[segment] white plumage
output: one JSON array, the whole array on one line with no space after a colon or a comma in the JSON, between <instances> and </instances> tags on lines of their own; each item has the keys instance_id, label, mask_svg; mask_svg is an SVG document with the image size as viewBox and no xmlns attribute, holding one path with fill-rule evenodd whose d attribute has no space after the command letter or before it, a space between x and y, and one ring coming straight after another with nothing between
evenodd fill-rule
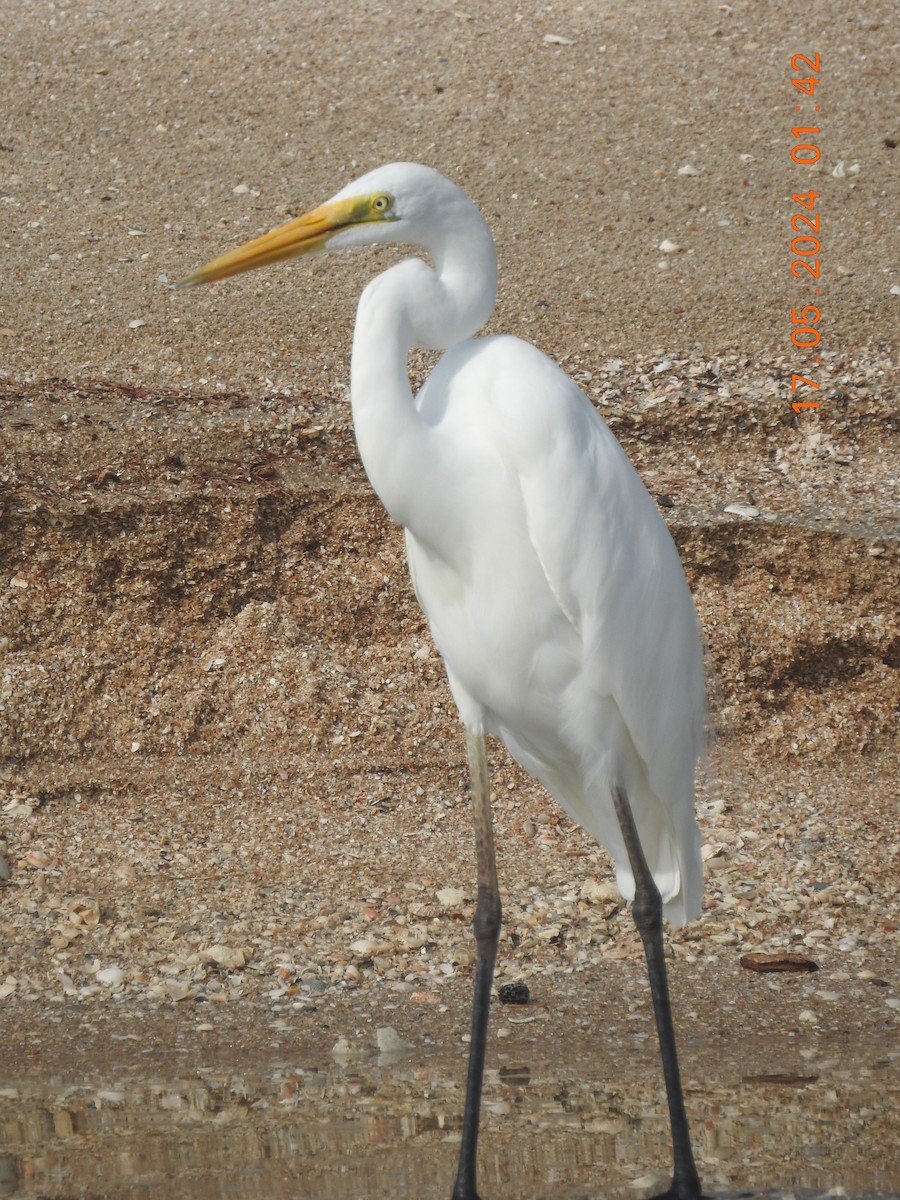
<instances>
[{"instance_id":1,"label":"white plumage","mask_svg":"<svg viewBox=\"0 0 900 1200\"><path fill-rule=\"evenodd\" d=\"M429 254L433 268L417 257L403 261L368 283L359 303L352 355L351 398L357 443L371 483L392 517L404 527L412 581L442 656L467 735L474 799L479 882L476 934L479 947L469 1084L455 1200L476 1200L474 1163L488 1005L500 917L483 735L490 731L612 855L619 887L629 900L639 891L634 913L647 949L673 1126L675 1174L671 1196L699 1196L683 1110L665 978L658 904L679 925L701 910L702 867L693 807L694 772L703 747L704 701L702 657L694 608L674 544L655 505L614 436L576 385L540 351L513 336L474 338L494 307L497 277L493 240L479 212L461 190L428 167L395 163L360 178L321 207L215 260L185 282L206 282L311 250L387 242L411 243ZM406 358L413 346L447 350L416 398L411 393ZM641 847L628 835L632 816Z\"/></svg>"},{"instance_id":2,"label":"white plumage","mask_svg":"<svg viewBox=\"0 0 900 1200\"><path fill-rule=\"evenodd\" d=\"M575 385L545 356L519 340L503 336L462 344L446 356L420 394L417 406L434 434L452 448L452 479L423 473L449 510L422 528L409 517L406 536L411 574L465 724L497 734L510 751L615 858L618 885L628 900L634 896L634 880L610 797L610 779L624 782L648 861L671 919L679 924L699 912L702 872L693 808L693 778L703 730L702 664L693 607L673 543L653 502L613 436Z\"/></svg>"},{"instance_id":3,"label":"white plumage","mask_svg":"<svg viewBox=\"0 0 900 1200\"><path fill-rule=\"evenodd\" d=\"M373 280L360 299L353 350L351 392L358 445L370 479L389 511L405 528L410 570L465 725L491 732L615 858L617 883L627 899L634 897L633 877L610 796L610 781L620 779L627 790L644 849L670 920L679 925L699 912L703 873L693 809L694 774L703 739L704 694L702 657L693 605L669 531L626 455L583 393L552 361L530 344L509 336L464 340L487 318L496 290L496 261L489 233L474 205L456 187L428 168L402 164L377 170L338 195L386 191L395 196L399 220L379 228L396 241L412 240L430 252L437 276L418 259L402 263ZM419 345L449 348L413 402L407 376L407 351ZM419 193L415 210L405 217L399 201L413 185Z\"/></svg>"}]
</instances>

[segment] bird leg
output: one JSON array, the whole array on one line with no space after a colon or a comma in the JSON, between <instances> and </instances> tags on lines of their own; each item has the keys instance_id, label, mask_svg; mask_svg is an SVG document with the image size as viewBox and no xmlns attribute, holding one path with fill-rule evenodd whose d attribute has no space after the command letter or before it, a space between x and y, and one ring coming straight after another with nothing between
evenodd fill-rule
<instances>
[{"instance_id":1,"label":"bird leg","mask_svg":"<svg viewBox=\"0 0 900 1200\"><path fill-rule=\"evenodd\" d=\"M491 991L501 922L501 911L492 828L489 775L484 736L482 732L467 728L466 733L472 796L477 862L477 904L474 919L474 929L477 952L467 1084L458 1170L451 1200L478 1200L476 1189L476 1153Z\"/></svg>"},{"instance_id":2,"label":"bird leg","mask_svg":"<svg viewBox=\"0 0 900 1200\"><path fill-rule=\"evenodd\" d=\"M674 1026L668 988L662 931L662 899L644 855L628 797L621 786L613 784L612 793L617 817L635 880L635 897L632 909L633 917L644 947L662 1061L670 1120L673 1150L673 1181L669 1191L663 1195L671 1200L701 1200L701 1185L692 1152L676 1050Z\"/></svg>"}]
</instances>

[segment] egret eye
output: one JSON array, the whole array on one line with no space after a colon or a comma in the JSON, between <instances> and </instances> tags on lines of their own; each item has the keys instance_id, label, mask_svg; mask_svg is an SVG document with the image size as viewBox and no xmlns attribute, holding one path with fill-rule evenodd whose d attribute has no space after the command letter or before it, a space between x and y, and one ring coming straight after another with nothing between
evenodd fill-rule
<instances>
[{"instance_id":1,"label":"egret eye","mask_svg":"<svg viewBox=\"0 0 900 1200\"><path fill-rule=\"evenodd\" d=\"M392 198L386 194L382 194L373 198L372 203L372 208L375 213L386 213L390 208L392 204Z\"/></svg>"}]
</instances>

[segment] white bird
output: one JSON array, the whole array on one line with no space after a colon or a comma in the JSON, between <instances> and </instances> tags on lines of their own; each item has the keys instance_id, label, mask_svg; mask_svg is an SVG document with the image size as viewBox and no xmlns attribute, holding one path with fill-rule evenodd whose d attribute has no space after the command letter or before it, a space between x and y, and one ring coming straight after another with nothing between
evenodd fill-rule
<instances>
[{"instance_id":1,"label":"white bird","mask_svg":"<svg viewBox=\"0 0 900 1200\"><path fill-rule=\"evenodd\" d=\"M702 656L694 607L674 544L655 505L612 433L577 386L542 352L514 336L473 337L493 312L498 279L492 234L475 206L458 187L425 165L398 163L379 168L343 188L326 204L220 257L187 278L186 284L209 282L308 252L388 242L412 244L429 254L434 267L413 256L370 281L359 302L352 352L351 401L357 444L370 481L391 517L404 527L411 579L441 654L466 733L476 837L478 898L474 923L477 955L471 1046L460 1161L452 1200L476 1200L475 1161L488 1013L501 914L493 843L485 733L492 733L613 856L619 889L630 900L647 958L672 1128L674 1172L669 1196L690 1200L700 1196L680 1084L663 954L662 913L679 925L701 910L702 868L693 801L695 767L703 748L705 701ZM409 387L407 356L414 346L447 351L417 395Z\"/></svg>"}]
</instances>

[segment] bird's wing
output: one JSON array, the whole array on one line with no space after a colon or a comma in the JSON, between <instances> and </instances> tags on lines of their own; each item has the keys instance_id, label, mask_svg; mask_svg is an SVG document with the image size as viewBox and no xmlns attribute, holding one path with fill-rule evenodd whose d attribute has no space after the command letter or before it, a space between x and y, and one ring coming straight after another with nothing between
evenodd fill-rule
<instances>
[{"instance_id":1,"label":"bird's wing","mask_svg":"<svg viewBox=\"0 0 900 1200\"><path fill-rule=\"evenodd\" d=\"M654 791L665 796L674 774L693 783L694 765L702 749L704 704L703 668L694 608L675 546L655 505L622 448L580 390L552 361L525 343L504 338L517 361L515 394L497 389L498 411L521 490L530 540L559 607L580 635L585 674L594 690L614 700L637 750L646 764Z\"/></svg>"}]
</instances>

